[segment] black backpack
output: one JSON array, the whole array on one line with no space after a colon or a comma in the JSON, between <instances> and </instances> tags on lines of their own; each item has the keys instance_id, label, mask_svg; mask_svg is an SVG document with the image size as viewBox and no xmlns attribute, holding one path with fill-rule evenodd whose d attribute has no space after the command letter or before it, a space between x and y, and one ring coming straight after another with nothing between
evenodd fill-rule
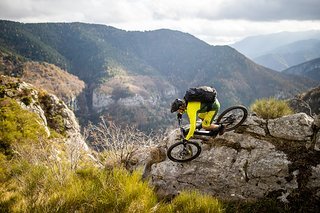
<instances>
[{"instance_id":1,"label":"black backpack","mask_svg":"<svg viewBox=\"0 0 320 213\"><path fill-rule=\"evenodd\" d=\"M215 89L211 87L205 86L200 86L202 87L197 87L189 88L186 92L184 98L187 101L185 102L190 102L195 101L205 103L211 103L215 102L216 96L217 94Z\"/></svg>"}]
</instances>

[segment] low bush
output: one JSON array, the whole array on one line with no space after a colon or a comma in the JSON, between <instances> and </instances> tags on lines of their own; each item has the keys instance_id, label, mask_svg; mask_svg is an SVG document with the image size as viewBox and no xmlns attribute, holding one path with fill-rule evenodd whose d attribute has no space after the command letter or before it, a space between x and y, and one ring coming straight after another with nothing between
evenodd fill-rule
<instances>
[{"instance_id":1,"label":"low bush","mask_svg":"<svg viewBox=\"0 0 320 213\"><path fill-rule=\"evenodd\" d=\"M21 144L26 143L31 141L35 142L39 140L39 138L46 138L47 136L44 126L41 125L40 117L33 113L23 109L20 106L15 100L8 98L0 98L0 152L10 155L12 154L11 145L19 143Z\"/></svg>"},{"instance_id":2,"label":"low bush","mask_svg":"<svg viewBox=\"0 0 320 213\"><path fill-rule=\"evenodd\" d=\"M136 172L130 173L122 168L117 168L107 171L93 167L89 167L75 171L64 169L63 179L60 179L56 169L50 168L46 164L40 165L33 165L25 161L13 159L9 161L11 166L4 171L0 170L0 210L6 210L6 212L89 212L149 212L157 203L157 198L151 187L146 182L142 182L140 172ZM0 158L0 165L6 159Z\"/></svg>"},{"instance_id":3,"label":"low bush","mask_svg":"<svg viewBox=\"0 0 320 213\"><path fill-rule=\"evenodd\" d=\"M115 166L110 169L100 169L92 160L80 166L76 170L69 158L63 157L64 149L62 143L53 144L53 141L59 141L61 137L50 139L41 139L41 135L45 133L38 121L38 117L34 114L22 109L16 101L4 97L0 102L1 107L0 116L1 121L0 126L1 130L0 135L1 147L5 147L11 152L0 152L0 212L143 212L213 212L220 212L221 207L216 199L195 192L189 193L183 193L176 197L172 202L166 203L159 201L152 187L146 182L142 181L141 171L137 170L130 172L125 169L126 164ZM148 143L148 136L137 133L130 136L121 134L122 129L112 125L102 143L109 153L121 150L131 153L131 144ZM120 143L120 147L116 146L116 137ZM121 152L120 158L127 155Z\"/></svg>"},{"instance_id":4,"label":"low bush","mask_svg":"<svg viewBox=\"0 0 320 213\"><path fill-rule=\"evenodd\" d=\"M217 199L213 197L208 195L202 194L200 192L194 191L183 191L183 192L173 199L171 203L167 205L161 206L158 211L161 212L173 212L171 213L178 212L190 212L217 213L224 212L224 210L222 205Z\"/></svg>"},{"instance_id":5,"label":"low bush","mask_svg":"<svg viewBox=\"0 0 320 213\"><path fill-rule=\"evenodd\" d=\"M63 179L58 178L59 174L46 163L35 165L23 160L14 158L10 160L10 166L0 171L0 211L9 212L143 212L157 212L161 213L174 212L223 212L222 207L218 200L212 197L195 192L183 192L175 198L170 203L159 202L153 189L147 182L141 181L141 171L135 171L131 173L122 168L115 168L111 170L105 170L94 167L89 167L75 171L69 170L65 170ZM6 161L5 156L1 155L0 162L1 166Z\"/></svg>"},{"instance_id":6,"label":"low bush","mask_svg":"<svg viewBox=\"0 0 320 213\"><path fill-rule=\"evenodd\" d=\"M255 112L259 117L266 119L273 119L281 117L287 115L293 114L293 110L291 109L286 101L282 100L278 100L274 98L266 98L262 99L259 99L254 102L250 107L251 111Z\"/></svg>"}]
</instances>

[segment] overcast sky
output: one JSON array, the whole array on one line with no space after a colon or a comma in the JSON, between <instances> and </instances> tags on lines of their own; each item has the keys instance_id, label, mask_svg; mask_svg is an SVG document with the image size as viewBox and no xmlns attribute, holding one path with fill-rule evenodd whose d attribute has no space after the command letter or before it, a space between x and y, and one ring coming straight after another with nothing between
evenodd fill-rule
<instances>
[{"instance_id":1,"label":"overcast sky","mask_svg":"<svg viewBox=\"0 0 320 213\"><path fill-rule=\"evenodd\" d=\"M253 35L273 33L283 31L302 31L315 29L320 30L320 0L0 0L0 19L16 21L28 23L43 22L77 22L96 23L103 24L126 30L136 30L143 31L163 28L182 31L189 33L210 44L230 44L245 37Z\"/></svg>"}]
</instances>

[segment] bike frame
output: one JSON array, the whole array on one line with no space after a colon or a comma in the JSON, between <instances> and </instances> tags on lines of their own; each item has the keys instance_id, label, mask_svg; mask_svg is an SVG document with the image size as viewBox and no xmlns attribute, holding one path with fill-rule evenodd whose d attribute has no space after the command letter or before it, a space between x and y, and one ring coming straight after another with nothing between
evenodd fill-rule
<instances>
[{"instance_id":1,"label":"bike frame","mask_svg":"<svg viewBox=\"0 0 320 213\"><path fill-rule=\"evenodd\" d=\"M204 130L200 131L196 129L194 132L194 135L210 136L216 136L218 133L218 131L210 131ZM178 122L181 134L181 135L183 138L183 140L187 140L185 138L185 134L189 133L187 132L189 131L185 132L185 130L182 126L181 124L182 122L182 118L178 118Z\"/></svg>"},{"instance_id":2,"label":"bike frame","mask_svg":"<svg viewBox=\"0 0 320 213\"><path fill-rule=\"evenodd\" d=\"M187 162L192 160L198 157L201 153L201 147L198 141L191 141L193 140L188 141L185 137L189 130L182 127L182 117L177 114L178 121L181 137L179 141L169 146L167 151L167 155L170 160L181 163ZM221 124L226 125L225 131L231 131L237 128L244 122L247 117L248 113L247 109L243 106L240 105L231 107L222 112L214 122L216 124ZM200 128L196 128L194 135L199 135L215 137L220 133L217 127L217 131L197 130ZM232 113L228 115L229 112L233 112L233 110L237 110L240 109L243 113L240 118L242 119L236 122L234 126L232 124L234 123L235 119ZM227 128L230 123L232 125Z\"/></svg>"}]
</instances>

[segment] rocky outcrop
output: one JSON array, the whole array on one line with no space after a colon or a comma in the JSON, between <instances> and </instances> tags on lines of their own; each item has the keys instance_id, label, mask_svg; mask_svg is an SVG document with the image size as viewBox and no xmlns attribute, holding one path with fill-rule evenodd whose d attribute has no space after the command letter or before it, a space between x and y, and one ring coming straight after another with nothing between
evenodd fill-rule
<instances>
[{"instance_id":1,"label":"rocky outcrop","mask_svg":"<svg viewBox=\"0 0 320 213\"><path fill-rule=\"evenodd\" d=\"M36 114L41 118L42 124L45 128L49 138L51 129L65 137L64 138L65 143L70 144L76 145L81 150L87 151L88 148L80 132L80 127L74 114L66 105L63 101L59 99L54 95L47 92L43 90L39 90L32 85L28 83L21 81L21 79L13 78L1 75L0 78L0 98L5 98L5 97L13 99L19 103L21 107Z\"/></svg>"},{"instance_id":2,"label":"rocky outcrop","mask_svg":"<svg viewBox=\"0 0 320 213\"><path fill-rule=\"evenodd\" d=\"M136 76L123 76L119 75L111 78L93 91L92 100L92 106L95 111L100 112L114 106L115 105L119 105L127 107L135 107L148 106L154 107L162 102L166 98L173 98L177 93L174 87L167 81L158 77Z\"/></svg>"},{"instance_id":3,"label":"rocky outcrop","mask_svg":"<svg viewBox=\"0 0 320 213\"><path fill-rule=\"evenodd\" d=\"M288 101L288 102L291 108L296 112L304 112L309 115L311 116L315 114L320 114L320 86L318 86L304 93L300 94L293 98L289 100Z\"/></svg>"},{"instance_id":4,"label":"rocky outcrop","mask_svg":"<svg viewBox=\"0 0 320 213\"><path fill-rule=\"evenodd\" d=\"M177 91L175 87L166 80L158 76L152 77L140 75L117 75L108 79L99 85L95 85L92 89L90 96L92 103L90 111L95 118L102 116L109 118L107 120L116 121L118 124L127 125L129 121L131 125L135 126L139 129L149 131L156 129L166 128L170 121L169 117L168 102L177 97Z\"/></svg>"},{"instance_id":5,"label":"rocky outcrop","mask_svg":"<svg viewBox=\"0 0 320 213\"><path fill-rule=\"evenodd\" d=\"M204 137L195 138L195 140L202 144L202 152L199 157L188 163L177 163L166 159L160 162L154 161L148 172L151 184L155 186L159 196L169 197L177 195L180 191L188 189L196 189L226 200L240 200L257 199L265 197L274 197L283 202L289 202L295 199L299 199L307 193L313 200L320 200L320 187L319 183L320 175L319 126L314 125L314 119L304 113L301 113L267 121L255 116L250 116L245 123L234 132L228 132L221 136L209 139ZM166 141L167 147L174 143L176 137L171 137Z\"/></svg>"}]
</instances>

